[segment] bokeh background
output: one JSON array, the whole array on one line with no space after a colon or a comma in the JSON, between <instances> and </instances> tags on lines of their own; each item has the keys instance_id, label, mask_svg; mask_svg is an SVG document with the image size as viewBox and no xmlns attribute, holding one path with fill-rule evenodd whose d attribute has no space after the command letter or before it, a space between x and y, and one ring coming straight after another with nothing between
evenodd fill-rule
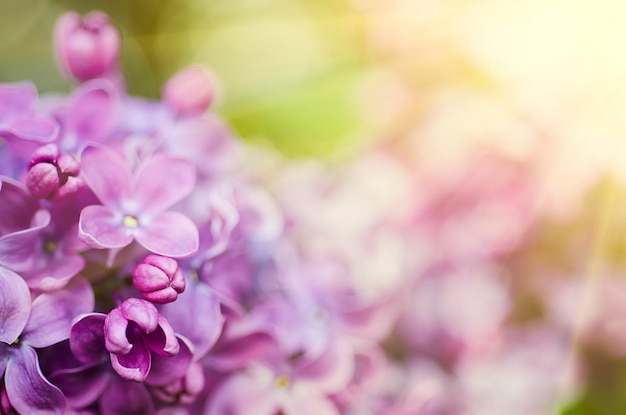
<instances>
[{"instance_id":1,"label":"bokeh background","mask_svg":"<svg viewBox=\"0 0 626 415\"><path fill-rule=\"evenodd\" d=\"M384 147L404 160L416 175L437 175L463 164L470 155L497 156L521 166L533 186L533 239L507 259L514 277L534 298L517 301L517 318L545 317L557 301L536 286L574 285L580 294L559 312L570 332L571 347L585 357L585 387L565 403L554 403L554 413L589 415L626 413L626 199L626 3L619 0L190 0L83 1L25 0L0 2L0 79L4 82L32 79L42 93L71 87L55 69L50 37L57 17L66 10L107 12L123 34L122 64L132 94L158 98L161 85L180 68L197 62L210 66L220 81L221 93L217 108L245 141L276 149L288 157L345 160L370 147ZM593 331L608 318L614 322L610 330ZM596 343L584 339L586 335L602 340Z\"/></svg>"}]
</instances>

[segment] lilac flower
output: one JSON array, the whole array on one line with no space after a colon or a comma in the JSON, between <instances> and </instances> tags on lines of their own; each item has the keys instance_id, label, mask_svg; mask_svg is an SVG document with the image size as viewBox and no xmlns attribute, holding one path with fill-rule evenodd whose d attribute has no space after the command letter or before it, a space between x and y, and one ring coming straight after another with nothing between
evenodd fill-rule
<instances>
[{"instance_id":1,"label":"lilac flower","mask_svg":"<svg viewBox=\"0 0 626 415\"><path fill-rule=\"evenodd\" d=\"M50 378L64 393L71 408L78 409L87 407L99 400L100 413L107 415L123 414L154 414L154 404L147 388L137 380L142 381L156 389L166 389L180 380L187 377L192 358L192 351L186 340L174 334L166 320L160 316L152 304L140 299L130 299L107 315L99 313L89 313L77 317L72 326L69 343L75 361L53 369Z\"/></svg>"},{"instance_id":2,"label":"lilac flower","mask_svg":"<svg viewBox=\"0 0 626 415\"><path fill-rule=\"evenodd\" d=\"M82 152L81 159L85 181L104 205L91 205L82 210L79 222L79 235L84 242L95 248L123 248L135 240L151 252L164 256L181 257L190 255L197 251L199 242L198 232L193 222L180 213L165 210L189 194L193 189L195 178L193 167L185 161L162 155L154 155L140 167L133 177L129 165L123 157L109 148L89 146Z\"/></svg>"},{"instance_id":3,"label":"lilac flower","mask_svg":"<svg viewBox=\"0 0 626 415\"><path fill-rule=\"evenodd\" d=\"M83 19L75 12L67 12L58 20L55 30L55 50L57 59L65 75L82 81L105 76L117 67L121 42L120 35L117 29L111 25L107 15L100 12L92 12Z\"/></svg>"},{"instance_id":4,"label":"lilac flower","mask_svg":"<svg viewBox=\"0 0 626 415\"><path fill-rule=\"evenodd\" d=\"M48 294L42 294L34 299L31 306L30 294L24 282L18 276L0 268L2 293L11 293L11 301L4 302L0 313L3 317L0 325L3 327L0 337L0 371L4 372L6 390L11 406L21 413L62 413L65 406L65 399L63 393L42 376L35 348L44 348L69 337L72 319L78 314L91 311L94 304L93 294L90 286L84 279L78 279L63 290Z\"/></svg>"},{"instance_id":5,"label":"lilac flower","mask_svg":"<svg viewBox=\"0 0 626 415\"><path fill-rule=\"evenodd\" d=\"M133 273L133 284L141 294L144 299L154 302L163 304L175 301L179 294L183 292L185 288L185 280L182 271L175 260L171 258L155 255L149 255L136 267Z\"/></svg>"},{"instance_id":6,"label":"lilac flower","mask_svg":"<svg viewBox=\"0 0 626 415\"><path fill-rule=\"evenodd\" d=\"M343 353L338 349L330 349L316 360L298 359L294 362L281 354L276 347L258 360L251 361L245 369L230 376L217 388L212 399L208 401L204 414L211 415L230 413L255 413L261 415L273 415L278 412L286 415L307 414L333 415L340 413L327 394L338 392L346 386L351 374L338 376L334 368Z\"/></svg>"}]
</instances>

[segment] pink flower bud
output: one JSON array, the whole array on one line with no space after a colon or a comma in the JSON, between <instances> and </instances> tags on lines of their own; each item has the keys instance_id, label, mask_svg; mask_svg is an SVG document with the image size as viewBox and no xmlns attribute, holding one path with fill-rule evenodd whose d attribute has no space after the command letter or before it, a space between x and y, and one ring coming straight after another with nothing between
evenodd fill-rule
<instances>
[{"instance_id":1,"label":"pink flower bud","mask_svg":"<svg viewBox=\"0 0 626 415\"><path fill-rule=\"evenodd\" d=\"M133 285L140 291L143 298L153 302L163 304L175 301L180 293L184 292L185 286L185 282L183 274L176 260L172 258L151 254L146 257L135 269L133 273Z\"/></svg>"},{"instance_id":2,"label":"pink flower bud","mask_svg":"<svg viewBox=\"0 0 626 415\"><path fill-rule=\"evenodd\" d=\"M119 56L121 40L118 30L111 25L107 15L100 12L92 12L83 19L76 12L68 12L63 15L57 23L55 30L55 49L57 60L66 76L82 81L95 78L102 77L117 67Z\"/></svg>"},{"instance_id":3,"label":"pink flower bud","mask_svg":"<svg viewBox=\"0 0 626 415\"><path fill-rule=\"evenodd\" d=\"M164 88L162 93L164 101L179 115L196 115L206 111L214 99L215 93L214 84L207 69L199 65L195 65L182 70L169 79Z\"/></svg>"},{"instance_id":4,"label":"pink flower bud","mask_svg":"<svg viewBox=\"0 0 626 415\"><path fill-rule=\"evenodd\" d=\"M75 193L81 189L84 185L83 181L78 177L80 170L80 164L75 158L68 154L60 154L58 147L54 144L48 144L35 151L29 164L29 168L26 177L26 183L32 195L40 199L59 200Z\"/></svg>"}]
</instances>

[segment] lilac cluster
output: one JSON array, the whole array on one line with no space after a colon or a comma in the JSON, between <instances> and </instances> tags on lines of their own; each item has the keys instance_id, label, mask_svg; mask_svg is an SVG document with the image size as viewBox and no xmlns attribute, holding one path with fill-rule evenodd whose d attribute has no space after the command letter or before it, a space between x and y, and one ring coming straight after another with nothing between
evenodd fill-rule
<instances>
[{"instance_id":1,"label":"lilac cluster","mask_svg":"<svg viewBox=\"0 0 626 415\"><path fill-rule=\"evenodd\" d=\"M554 379L567 350L555 334L539 326L513 330L504 324L512 309L509 288L501 274L502 261L527 237L533 218L532 184L512 165L495 158L453 176L415 177L389 152L375 152L337 171L312 163L286 163L272 183L262 183L245 161L255 160L216 114L209 110L216 92L210 74L198 65L177 73L166 84L159 102L128 96L119 66L120 35L103 13L93 13L83 18L71 12L60 19L55 36L57 58L63 73L77 84L71 94L39 97L32 83L0 84L0 339L0 367L5 375L0 389L0 414L248 414L273 415L529 413L550 404L560 384ZM511 393L522 396L494 403L485 393L493 379L510 375L517 380Z\"/></svg>"}]
</instances>

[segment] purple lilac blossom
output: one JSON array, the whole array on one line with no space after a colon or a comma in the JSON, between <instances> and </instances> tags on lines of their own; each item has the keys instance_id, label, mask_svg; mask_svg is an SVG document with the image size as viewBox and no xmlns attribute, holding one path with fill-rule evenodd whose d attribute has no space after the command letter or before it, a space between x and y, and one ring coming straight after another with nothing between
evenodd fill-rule
<instances>
[{"instance_id":1,"label":"purple lilac blossom","mask_svg":"<svg viewBox=\"0 0 626 415\"><path fill-rule=\"evenodd\" d=\"M122 155L108 148L89 146L81 154L81 160L85 181L103 204L89 206L83 209L79 221L79 235L84 242L95 248L123 248L135 240L151 252L164 256L181 257L191 255L197 251L199 242L198 232L194 223L181 213L165 210L192 192L195 181L195 173L193 168L186 160L172 158L164 155L154 155L137 169L133 176L130 166Z\"/></svg>"},{"instance_id":2,"label":"purple lilac blossom","mask_svg":"<svg viewBox=\"0 0 626 415\"><path fill-rule=\"evenodd\" d=\"M214 109L217 83L209 69L194 65L174 75L163 88L161 101L129 96L119 67L120 34L104 13L96 12L83 18L71 12L61 18L55 31L55 52L64 75L78 83L69 95L53 94L38 99L36 88L28 82L0 86L0 271L0 413L36 414L173 415L336 415L443 415L544 411L560 390L555 374L568 364L578 369L578 356L563 343L574 329L563 322L576 302L578 288L555 283L549 292L532 287L543 301L550 323L518 321L515 296L529 287L509 279L517 263L509 257L532 243L535 212L535 183L524 174L527 168L500 156L472 157L457 167L416 171L390 148L376 148L343 166L301 161L285 161L275 154L250 151ZM602 288L606 300L583 326L582 337L585 342L617 345L616 354L624 353L626 341L620 331L620 283ZM508 387L494 400L491 392L492 379Z\"/></svg>"}]
</instances>

